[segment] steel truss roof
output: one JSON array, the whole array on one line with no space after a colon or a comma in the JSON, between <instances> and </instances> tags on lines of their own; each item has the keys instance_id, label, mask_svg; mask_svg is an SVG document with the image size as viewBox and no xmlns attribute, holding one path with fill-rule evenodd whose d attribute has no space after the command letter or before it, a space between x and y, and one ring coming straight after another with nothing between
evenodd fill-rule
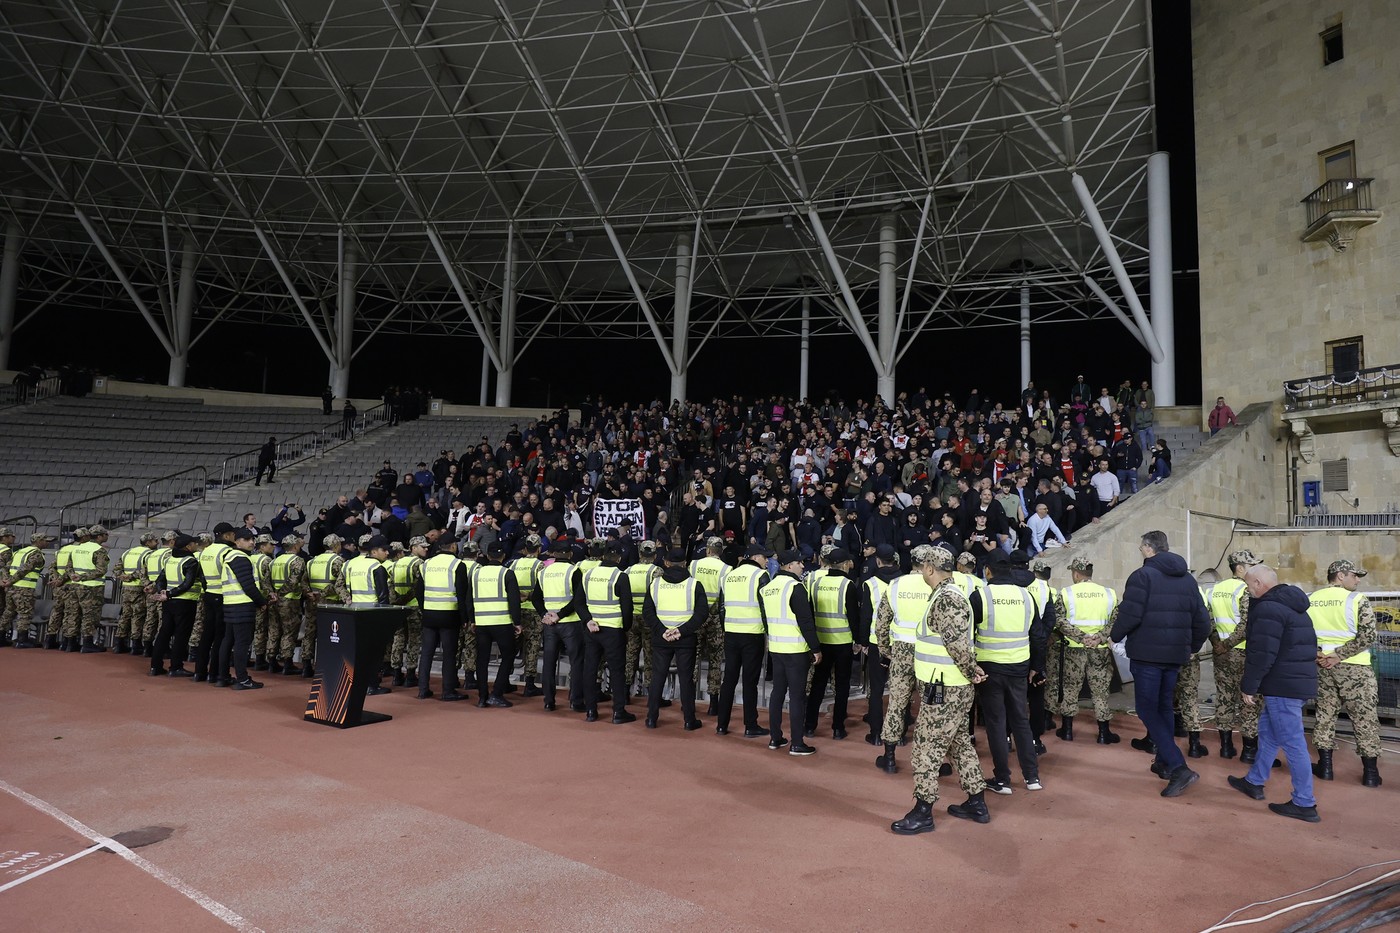
<instances>
[{"instance_id":1,"label":"steel truss roof","mask_svg":"<svg viewBox=\"0 0 1400 933\"><path fill-rule=\"evenodd\" d=\"M875 331L881 219L893 215L902 353L920 330L995 325L1019 319L1019 287L1035 287L1035 321L1083 320L1107 313L1083 281L1112 275L1070 184L1071 170L1084 176L1131 276L1146 277L1146 161L1154 142L1147 0L359 0L7 0L0 10L0 201L25 232L20 315L48 305L130 310L141 294L153 328L170 333L182 242L198 249L195 335L223 320L309 326L328 336L342 256L354 250L359 346L376 333L474 334L515 357L536 337L656 337L669 354L679 245L693 252L687 331L696 339L796 334L803 295L811 297L813 334ZM516 307L513 347L499 333L508 242L514 243Z\"/></svg>"}]
</instances>

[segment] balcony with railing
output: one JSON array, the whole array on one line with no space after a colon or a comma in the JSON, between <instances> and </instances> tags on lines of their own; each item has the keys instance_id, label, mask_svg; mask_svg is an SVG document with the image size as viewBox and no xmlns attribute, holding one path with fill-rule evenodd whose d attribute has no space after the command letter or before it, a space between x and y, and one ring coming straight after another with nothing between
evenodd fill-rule
<instances>
[{"instance_id":1,"label":"balcony with railing","mask_svg":"<svg viewBox=\"0 0 1400 933\"><path fill-rule=\"evenodd\" d=\"M1373 207L1370 185L1373 179L1367 178L1329 179L1302 200L1307 212L1307 226L1301 238L1304 242L1327 241L1335 251L1345 251L1351 244L1358 229L1380 221L1383 213Z\"/></svg>"},{"instance_id":2,"label":"balcony with railing","mask_svg":"<svg viewBox=\"0 0 1400 933\"><path fill-rule=\"evenodd\" d=\"M1387 443L1392 453L1400 457L1400 363L1293 379L1284 382L1284 409L1282 417L1299 441L1300 455L1305 462L1311 463L1314 455L1314 429L1323 430L1319 425L1330 422L1332 426L1324 430L1336 430L1352 422L1369 423L1378 414L1387 433Z\"/></svg>"}]
</instances>

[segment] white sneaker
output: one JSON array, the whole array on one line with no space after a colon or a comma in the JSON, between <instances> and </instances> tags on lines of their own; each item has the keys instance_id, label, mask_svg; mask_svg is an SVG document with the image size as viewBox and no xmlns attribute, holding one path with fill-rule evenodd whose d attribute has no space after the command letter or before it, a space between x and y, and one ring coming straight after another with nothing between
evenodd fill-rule
<instances>
[{"instance_id":1,"label":"white sneaker","mask_svg":"<svg viewBox=\"0 0 1400 933\"><path fill-rule=\"evenodd\" d=\"M1011 795L1013 791L1009 783L996 780L985 780L987 790L999 795Z\"/></svg>"},{"instance_id":2,"label":"white sneaker","mask_svg":"<svg viewBox=\"0 0 1400 933\"><path fill-rule=\"evenodd\" d=\"M1038 791L1043 789L1043 786L1039 779L1034 779L1025 781L1026 790L1031 791Z\"/></svg>"}]
</instances>

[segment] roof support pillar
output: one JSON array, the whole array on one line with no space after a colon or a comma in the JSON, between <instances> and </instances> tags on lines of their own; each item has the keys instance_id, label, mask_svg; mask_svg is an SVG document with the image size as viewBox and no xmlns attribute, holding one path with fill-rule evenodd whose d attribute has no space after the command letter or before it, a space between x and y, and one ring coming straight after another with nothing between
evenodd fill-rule
<instances>
[{"instance_id":1,"label":"roof support pillar","mask_svg":"<svg viewBox=\"0 0 1400 933\"><path fill-rule=\"evenodd\" d=\"M810 296L804 295L801 300L800 358L798 399L803 400L809 397L810 345Z\"/></svg>"},{"instance_id":2,"label":"roof support pillar","mask_svg":"<svg viewBox=\"0 0 1400 933\"><path fill-rule=\"evenodd\" d=\"M512 381L515 358L515 336L517 297L515 278L518 255L518 244L515 238L515 232L513 224L507 231L507 237L501 310L501 317L498 328L500 347L500 365L497 369L497 379L495 401L497 407L511 406Z\"/></svg>"},{"instance_id":3,"label":"roof support pillar","mask_svg":"<svg viewBox=\"0 0 1400 933\"><path fill-rule=\"evenodd\" d=\"M878 302L878 346L879 360L877 372L877 393L887 406L893 406L895 399L895 347L897 343L896 322L896 303L897 251L895 217L891 213L881 216L879 230Z\"/></svg>"},{"instance_id":4,"label":"roof support pillar","mask_svg":"<svg viewBox=\"0 0 1400 933\"><path fill-rule=\"evenodd\" d=\"M351 359L353 352L353 338L355 314L355 286L358 258L357 248L353 242L346 243L342 232L341 238L338 303L335 310L332 355L330 370L330 384L334 395L339 398L348 397Z\"/></svg>"},{"instance_id":5,"label":"roof support pillar","mask_svg":"<svg viewBox=\"0 0 1400 933\"><path fill-rule=\"evenodd\" d=\"M1022 285L1020 291L1020 384L1024 387L1031 383L1031 325L1030 302L1030 289L1028 285Z\"/></svg>"},{"instance_id":6,"label":"roof support pillar","mask_svg":"<svg viewBox=\"0 0 1400 933\"><path fill-rule=\"evenodd\" d=\"M673 318L672 355L674 362L672 369L670 396L672 400L685 401L686 397L689 360L688 337L692 271L692 242L689 234L681 233L677 240L675 281L674 285L675 305Z\"/></svg>"},{"instance_id":7,"label":"roof support pillar","mask_svg":"<svg viewBox=\"0 0 1400 933\"><path fill-rule=\"evenodd\" d=\"M167 384L172 387L185 387L191 341L198 256L193 239L186 236L183 245L181 263L175 305L175 314L172 323L171 341L176 352L171 355Z\"/></svg>"},{"instance_id":8,"label":"roof support pillar","mask_svg":"<svg viewBox=\"0 0 1400 933\"><path fill-rule=\"evenodd\" d=\"M1141 303L1120 256L1085 182L1078 173L1072 173L1071 178L1072 185L1102 250L1113 272L1115 279L1127 302L1134 322L1143 342L1149 353L1154 364L1160 364L1163 359L1163 352L1157 341Z\"/></svg>"},{"instance_id":9,"label":"roof support pillar","mask_svg":"<svg viewBox=\"0 0 1400 933\"><path fill-rule=\"evenodd\" d=\"M23 236L22 228L17 221L10 221L6 227L3 250L3 259L0 263L0 370L8 369L14 327L19 267Z\"/></svg>"},{"instance_id":10,"label":"roof support pillar","mask_svg":"<svg viewBox=\"0 0 1400 933\"><path fill-rule=\"evenodd\" d=\"M1151 380L1157 405L1169 406L1176 405L1176 383L1170 195L1169 156L1167 152L1156 152L1149 157L1147 168L1148 210L1149 281L1152 330L1162 353L1160 362L1154 356L1151 368Z\"/></svg>"}]
</instances>

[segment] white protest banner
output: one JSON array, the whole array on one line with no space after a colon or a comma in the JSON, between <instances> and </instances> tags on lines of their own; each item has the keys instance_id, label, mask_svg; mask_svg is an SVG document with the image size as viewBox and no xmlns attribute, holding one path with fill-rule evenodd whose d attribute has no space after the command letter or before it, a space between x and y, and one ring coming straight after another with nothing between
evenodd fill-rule
<instances>
[{"instance_id":1,"label":"white protest banner","mask_svg":"<svg viewBox=\"0 0 1400 933\"><path fill-rule=\"evenodd\" d=\"M641 499L595 499L593 521L595 536L602 537L611 529L618 528L624 519L631 519L631 536L636 540L642 540L645 536L645 519Z\"/></svg>"}]
</instances>

